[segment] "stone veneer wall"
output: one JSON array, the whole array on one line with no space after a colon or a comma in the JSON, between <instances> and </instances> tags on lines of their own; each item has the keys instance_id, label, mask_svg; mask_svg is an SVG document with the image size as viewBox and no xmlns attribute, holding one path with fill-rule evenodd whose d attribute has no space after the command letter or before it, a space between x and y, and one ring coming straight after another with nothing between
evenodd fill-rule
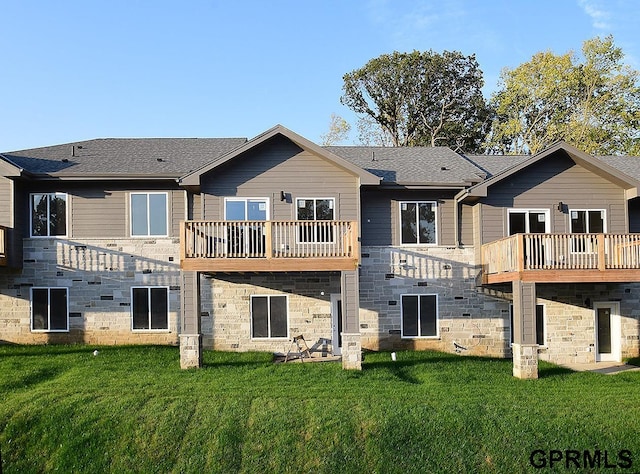
<instances>
[{"instance_id":1,"label":"stone veneer wall","mask_svg":"<svg viewBox=\"0 0 640 474\"><path fill-rule=\"evenodd\" d=\"M0 274L0 340L18 343L57 343L126 344L178 344L178 319L180 300L179 241L175 239L43 239L24 239L24 266L21 272L5 272ZM69 313L69 333L30 332L30 287L68 287ZM131 286L169 286L169 331L132 331L131 326Z\"/></svg>"},{"instance_id":2,"label":"stone veneer wall","mask_svg":"<svg viewBox=\"0 0 640 474\"><path fill-rule=\"evenodd\" d=\"M285 353L290 349L292 337L302 334L310 348L315 344L319 344L318 350L331 351L330 341L332 336L331 294L340 294L340 274L336 272L309 272L305 273L272 273L215 275L205 277L201 284L202 298L201 307L202 311L201 321L204 349L240 351L271 351ZM286 295L288 299L289 323L289 337L274 339L251 339L251 317L250 300L252 295Z\"/></svg>"},{"instance_id":3,"label":"stone veneer wall","mask_svg":"<svg viewBox=\"0 0 640 474\"><path fill-rule=\"evenodd\" d=\"M509 301L485 295L476 285L479 269L474 263L474 248L451 248L434 246L430 247L363 247L360 280L360 323L363 348L374 350L399 349L433 349L451 352L455 350L454 341L468 349L463 353L470 354L506 357L511 355L509 340ZM438 294L439 338L401 339L401 298L402 294Z\"/></svg>"},{"instance_id":4,"label":"stone veneer wall","mask_svg":"<svg viewBox=\"0 0 640 474\"><path fill-rule=\"evenodd\" d=\"M545 305L546 331L546 345L538 348L539 359L559 363L590 363L595 361L596 352L595 343L596 339L594 303L601 302L619 302L621 321L621 347L622 357L637 357L640 353L640 283L604 283L602 284L587 284L537 285L538 304Z\"/></svg>"}]
</instances>

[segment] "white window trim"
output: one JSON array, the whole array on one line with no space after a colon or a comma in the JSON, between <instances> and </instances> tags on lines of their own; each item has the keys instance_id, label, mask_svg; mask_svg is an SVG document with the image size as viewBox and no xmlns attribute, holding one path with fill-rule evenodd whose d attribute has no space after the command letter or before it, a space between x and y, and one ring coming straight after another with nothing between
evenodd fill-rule
<instances>
[{"instance_id":1,"label":"white window trim","mask_svg":"<svg viewBox=\"0 0 640 474\"><path fill-rule=\"evenodd\" d=\"M260 341L280 341L289 339L290 321L289 299L289 295L285 294L256 294L250 296L250 336L251 340ZM287 332L286 336L270 337L272 336L262 337L253 337L253 299L258 297L266 297L270 303L270 298L273 297L285 297L286 305L286 326ZM268 317L268 332L271 334L270 304L268 304L267 307L269 312Z\"/></svg>"},{"instance_id":2,"label":"white window trim","mask_svg":"<svg viewBox=\"0 0 640 474\"><path fill-rule=\"evenodd\" d=\"M170 316L170 289L168 286L156 285L140 285L130 287L130 294L131 308L130 313L131 331L135 333L166 333L171 331ZM164 288L167 292L167 328L157 329L151 329L151 313L148 314L149 329L137 329L133 327L134 321L134 317L133 290L141 288L148 290L149 311L151 311L151 289L158 288Z\"/></svg>"},{"instance_id":3,"label":"white window trim","mask_svg":"<svg viewBox=\"0 0 640 474\"><path fill-rule=\"evenodd\" d=\"M29 233L31 238L69 238L69 213L70 201L68 193L60 192L34 192L29 194L29 207L30 211L29 222ZM33 195L54 195L65 196L65 231L64 235L33 235ZM47 212L48 210L47 222L49 222L50 214L49 209L49 205L47 202Z\"/></svg>"},{"instance_id":4,"label":"white window trim","mask_svg":"<svg viewBox=\"0 0 640 474\"><path fill-rule=\"evenodd\" d=\"M438 218L439 214L437 201L421 200L403 200L398 202L398 241L400 246L407 247L438 246ZM431 243L402 243L402 205L405 204L422 204L420 203L432 204L434 213L434 230L435 242ZM418 222L416 222L417 226ZM419 236L419 228L418 231Z\"/></svg>"},{"instance_id":5,"label":"white window trim","mask_svg":"<svg viewBox=\"0 0 640 474\"><path fill-rule=\"evenodd\" d=\"M507 222L506 235L510 235L509 220L510 222L509 214L514 213L527 213L527 215L532 212L545 214L545 233L551 233L550 224L550 209L532 208L507 208ZM525 233L530 233L529 229L529 222L528 217L525 221L525 225L527 228Z\"/></svg>"},{"instance_id":6,"label":"white window trim","mask_svg":"<svg viewBox=\"0 0 640 474\"><path fill-rule=\"evenodd\" d=\"M542 345L538 345L539 348L548 348L547 318L547 305L543 303L536 303L536 307L540 305L543 309L543 336L544 342ZM513 305L511 302L509 305L509 346L512 347L513 343L511 342L513 338L513 326L512 321L513 309Z\"/></svg>"},{"instance_id":7,"label":"white window trim","mask_svg":"<svg viewBox=\"0 0 640 474\"><path fill-rule=\"evenodd\" d=\"M245 202L245 212L247 209L246 205L250 201L266 201L266 221L270 220L270 199L267 197L224 197L224 206L223 210L224 220L228 220L227 217L227 202ZM245 221L249 221L247 218Z\"/></svg>"},{"instance_id":8,"label":"white window trim","mask_svg":"<svg viewBox=\"0 0 640 474\"><path fill-rule=\"evenodd\" d=\"M439 299L439 295L434 293L424 293L420 294L412 293L402 294L400 298L400 319L401 335L401 339L439 339L440 337ZM403 328L403 296L418 296L418 312L420 307L419 301L420 297L425 296L435 296L436 323L436 334L429 336L405 336ZM418 335L420 332L420 318L418 313L418 331Z\"/></svg>"},{"instance_id":9,"label":"white window trim","mask_svg":"<svg viewBox=\"0 0 640 474\"><path fill-rule=\"evenodd\" d=\"M333 197L296 197L294 201L295 201L294 211L294 220L302 222L335 222L337 216L336 199ZM331 220L319 220L315 219L311 220L302 220L298 219L298 200L313 200L314 202L318 200L328 200L333 202L333 212L334 218ZM314 246L321 245L331 245L335 244L335 231L331 241L323 241L319 242L315 240L309 242L300 240L300 236L299 232L296 232L296 244L305 245L309 244ZM315 205L314 207L314 218L315 216Z\"/></svg>"},{"instance_id":10,"label":"white window trim","mask_svg":"<svg viewBox=\"0 0 640 474\"><path fill-rule=\"evenodd\" d=\"M603 225L603 233L607 233L607 216L606 209L592 208L571 208L568 213L569 223L569 232L574 233L572 227L571 229L572 223L571 211L580 211L591 212L598 211L602 213ZM588 226L589 222L587 217L586 225ZM586 232L587 235L593 232Z\"/></svg>"},{"instance_id":11,"label":"white window trim","mask_svg":"<svg viewBox=\"0 0 640 474\"><path fill-rule=\"evenodd\" d=\"M70 331L69 316L69 287L30 287L30 326L31 332L36 333L67 333ZM48 327L51 327L50 320L50 290L59 290L61 289L66 291L66 323L67 329L33 329L33 290L37 289L40 290L44 289L48 290L48 315L47 313L48 321Z\"/></svg>"},{"instance_id":12,"label":"white window trim","mask_svg":"<svg viewBox=\"0 0 640 474\"><path fill-rule=\"evenodd\" d=\"M129 232L131 238L165 238L169 236L171 224L170 225L169 216L170 198L168 192L158 191L133 191L129 193L129 215L130 213L129 223L130 227ZM149 234L151 225L150 225L149 198L150 195L166 195L166 207L165 211L166 215L166 234ZM132 196L135 195L143 195L147 196L147 234L143 235L133 235L133 223Z\"/></svg>"}]
</instances>

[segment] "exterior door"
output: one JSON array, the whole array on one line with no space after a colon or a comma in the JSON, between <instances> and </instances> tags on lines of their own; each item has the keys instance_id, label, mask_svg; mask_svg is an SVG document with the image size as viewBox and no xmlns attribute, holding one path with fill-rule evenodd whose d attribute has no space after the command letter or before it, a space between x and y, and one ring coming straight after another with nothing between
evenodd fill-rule
<instances>
[{"instance_id":1,"label":"exterior door","mask_svg":"<svg viewBox=\"0 0 640 474\"><path fill-rule=\"evenodd\" d=\"M265 244L264 227L254 221L264 221L268 220L268 198L262 198L248 199L240 198L227 198L225 201L225 221L244 221L248 223L237 222L232 224L227 224L227 254L233 256L252 256L256 257L263 256L265 249Z\"/></svg>"},{"instance_id":2,"label":"exterior door","mask_svg":"<svg viewBox=\"0 0 640 474\"><path fill-rule=\"evenodd\" d=\"M332 334L332 345L333 355L341 355L342 339L342 315L341 294L331 294Z\"/></svg>"},{"instance_id":3,"label":"exterior door","mask_svg":"<svg viewBox=\"0 0 640 474\"><path fill-rule=\"evenodd\" d=\"M594 304L595 322L595 333L596 361L621 361L621 334L619 310L619 303L615 302L601 302Z\"/></svg>"}]
</instances>

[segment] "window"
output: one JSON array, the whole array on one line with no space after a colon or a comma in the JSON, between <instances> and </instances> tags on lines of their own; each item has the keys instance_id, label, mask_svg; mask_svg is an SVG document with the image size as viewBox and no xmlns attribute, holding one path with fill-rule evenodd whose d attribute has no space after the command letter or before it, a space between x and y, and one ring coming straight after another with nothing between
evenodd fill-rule
<instances>
[{"instance_id":1,"label":"window","mask_svg":"<svg viewBox=\"0 0 640 474\"><path fill-rule=\"evenodd\" d=\"M402 338L427 337L438 337L438 326L437 322L438 318L437 309L437 295L402 295L401 300L402 328Z\"/></svg>"},{"instance_id":2,"label":"window","mask_svg":"<svg viewBox=\"0 0 640 474\"><path fill-rule=\"evenodd\" d=\"M225 220L230 221L244 221L241 223L232 223L226 224L226 231L227 237L226 250L227 254L237 257L248 256L264 256L266 252L266 238L264 232L264 225L260 223L244 223L247 221L266 221L269 217L269 202L267 198L225 198Z\"/></svg>"},{"instance_id":3,"label":"window","mask_svg":"<svg viewBox=\"0 0 640 474\"><path fill-rule=\"evenodd\" d=\"M333 221L335 218L335 200L332 198L300 198L296 200L297 218L300 221ZM333 242L333 226L328 223L319 223L317 222L313 224L300 225L298 234L299 242L306 242L329 243Z\"/></svg>"},{"instance_id":4,"label":"window","mask_svg":"<svg viewBox=\"0 0 640 474\"><path fill-rule=\"evenodd\" d=\"M131 236L168 236L168 207L167 205L168 197L167 193L131 193Z\"/></svg>"},{"instance_id":5,"label":"window","mask_svg":"<svg viewBox=\"0 0 640 474\"><path fill-rule=\"evenodd\" d=\"M436 244L436 202L400 202L400 212L401 244Z\"/></svg>"},{"instance_id":6,"label":"window","mask_svg":"<svg viewBox=\"0 0 640 474\"><path fill-rule=\"evenodd\" d=\"M546 346L546 335L545 312L545 306L541 304L536 304L536 344L542 346ZM513 332L514 322L513 306L511 303L510 308L510 343L513 344L514 342L514 330Z\"/></svg>"},{"instance_id":7,"label":"window","mask_svg":"<svg viewBox=\"0 0 640 474\"><path fill-rule=\"evenodd\" d=\"M31 327L32 331L52 332L68 332L69 328L68 319L68 307L67 288L34 288L31 289Z\"/></svg>"},{"instance_id":8,"label":"window","mask_svg":"<svg viewBox=\"0 0 640 474\"><path fill-rule=\"evenodd\" d=\"M549 211L547 210L536 210L508 209L508 235L530 233L548 233Z\"/></svg>"},{"instance_id":9,"label":"window","mask_svg":"<svg viewBox=\"0 0 640 474\"><path fill-rule=\"evenodd\" d=\"M37 193L31 195L31 236L38 237L42 236L46 237L61 236L66 236L67 210L67 195L63 193Z\"/></svg>"},{"instance_id":10,"label":"window","mask_svg":"<svg viewBox=\"0 0 640 474\"><path fill-rule=\"evenodd\" d=\"M250 221L264 221L268 219L268 198L225 198L225 220Z\"/></svg>"},{"instance_id":11,"label":"window","mask_svg":"<svg viewBox=\"0 0 640 474\"><path fill-rule=\"evenodd\" d=\"M592 234L605 232L605 210L572 210L570 212L570 232L573 234ZM571 251L575 253L597 253L597 241L595 237L585 236L573 237Z\"/></svg>"},{"instance_id":12,"label":"window","mask_svg":"<svg viewBox=\"0 0 640 474\"><path fill-rule=\"evenodd\" d=\"M132 330L169 330L168 317L168 287L132 287Z\"/></svg>"},{"instance_id":13,"label":"window","mask_svg":"<svg viewBox=\"0 0 640 474\"><path fill-rule=\"evenodd\" d=\"M284 338L288 337L288 305L286 296L280 296L270 295L268 296L251 296L251 303L252 338Z\"/></svg>"},{"instance_id":14,"label":"window","mask_svg":"<svg viewBox=\"0 0 640 474\"><path fill-rule=\"evenodd\" d=\"M605 210L570 210L571 222L571 226L570 233L605 233Z\"/></svg>"}]
</instances>

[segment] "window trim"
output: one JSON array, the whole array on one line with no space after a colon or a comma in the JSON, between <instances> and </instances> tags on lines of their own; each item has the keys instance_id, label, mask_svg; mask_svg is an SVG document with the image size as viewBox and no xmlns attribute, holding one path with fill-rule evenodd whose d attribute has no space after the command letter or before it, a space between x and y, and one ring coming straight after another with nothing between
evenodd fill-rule
<instances>
[{"instance_id":1,"label":"window trim","mask_svg":"<svg viewBox=\"0 0 640 474\"><path fill-rule=\"evenodd\" d=\"M400 295L400 319L401 339L440 339L440 327L439 304L439 295L436 293L408 293ZM425 297L427 296L431 296L435 297L435 310L436 330L436 334L423 336L420 335L420 297ZM404 332L403 315L404 303L403 298L409 296L414 296L418 297L418 312L417 316L418 328L418 335L414 336L409 335L405 336Z\"/></svg>"},{"instance_id":2,"label":"window trim","mask_svg":"<svg viewBox=\"0 0 640 474\"><path fill-rule=\"evenodd\" d=\"M438 236L438 200L403 200L398 202L398 241L401 246L415 247L428 246L437 246L439 241ZM434 215L434 232L435 242L423 243L419 242L413 243L404 243L402 233L402 204L432 204ZM418 230L419 223L416 221L417 226L416 230ZM418 241L419 239L419 230L418 232ZM416 213L418 208L416 206Z\"/></svg>"},{"instance_id":3,"label":"window trim","mask_svg":"<svg viewBox=\"0 0 640 474\"><path fill-rule=\"evenodd\" d=\"M69 315L69 287L30 287L30 330L34 333L66 333L70 332ZM51 327L50 321L51 315L50 304L51 306L51 290L65 290L66 308L66 329L34 329L33 320L34 322L33 307L33 290L43 290L47 289L47 327Z\"/></svg>"},{"instance_id":4,"label":"window trim","mask_svg":"<svg viewBox=\"0 0 640 474\"><path fill-rule=\"evenodd\" d=\"M171 224L170 223L169 215L170 199L168 191L129 191L129 215L130 213L129 223L130 227L129 232L131 238L164 238L169 237ZM166 216L166 232L163 234L151 234L150 231L151 226L150 221L151 215L149 211L149 195L165 195L166 199L165 218ZM132 197L135 195L144 195L147 197L146 201L147 223L146 221L147 233L145 234L133 234L133 221L134 219L132 205L133 207L133 201Z\"/></svg>"},{"instance_id":5,"label":"window trim","mask_svg":"<svg viewBox=\"0 0 640 474\"><path fill-rule=\"evenodd\" d=\"M569 228L569 233L573 234L578 232L573 232L572 225L572 220L571 213L574 211L580 212L579 211L589 212L598 211L602 213L601 215L603 223L603 233L607 234L607 216L606 209L590 208L572 208L568 210ZM588 213L587 218L585 223L588 227L589 224ZM590 234L593 232L588 231L583 234ZM577 234L582 234L581 232Z\"/></svg>"},{"instance_id":6,"label":"window trim","mask_svg":"<svg viewBox=\"0 0 640 474\"><path fill-rule=\"evenodd\" d=\"M295 216L294 217L296 222L335 222L337 219L337 209L336 205L337 201L335 197L296 197L294 209ZM333 201L333 219L326 219L318 220L316 217L316 207L315 203L319 200ZM314 219L307 220L299 219L298 212L299 207L297 202L301 200L314 200ZM335 232L332 233L332 240L319 240L317 237L317 232L313 232L313 240L307 241L300 239L300 230L296 232L296 243L304 245L306 244L321 245L331 245L335 244Z\"/></svg>"},{"instance_id":7,"label":"window trim","mask_svg":"<svg viewBox=\"0 0 640 474\"><path fill-rule=\"evenodd\" d=\"M528 214L533 212L545 214L545 234L551 233L551 216L550 209L538 208L507 208L506 232L506 236L515 235L510 232L510 214L515 213L526 213L528 217ZM530 233L529 222L528 218L525 221L525 225L527 229L525 233Z\"/></svg>"},{"instance_id":8,"label":"window trim","mask_svg":"<svg viewBox=\"0 0 640 474\"><path fill-rule=\"evenodd\" d=\"M250 316L250 339L253 341L280 341L289 339L290 329L290 318L289 295L285 294L255 294L250 296L250 306L249 310ZM259 298L262 297L266 297L268 302L267 307L269 311L268 318L268 331L271 335L271 309L270 301L272 297L284 297L286 306L286 336L276 336L274 337L270 335L266 337L258 337L254 336L253 325L254 327L253 304L254 298Z\"/></svg>"},{"instance_id":9,"label":"window trim","mask_svg":"<svg viewBox=\"0 0 640 474\"><path fill-rule=\"evenodd\" d=\"M130 292L131 309L130 311L131 331L135 333L165 333L171 331L170 312L170 287L162 285L138 285L130 287ZM157 288L165 289L167 301L166 300L167 314L167 327L155 329L151 328L151 289L155 289ZM134 289L147 289L147 296L149 304L148 323L148 328L134 328L134 310L135 306L133 301L134 297Z\"/></svg>"},{"instance_id":10,"label":"window trim","mask_svg":"<svg viewBox=\"0 0 640 474\"><path fill-rule=\"evenodd\" d=\"M29 219L29 234L31 238L67 238L69 233L69 194L65 192L33 192L29 194L29 208L30 212ZM33 232L33 195L61 196L65 196L65 231L63 235L49 235L50 223L50 216L49 201L47 204L47 235L34 235Z\"/></svg>"},{"instance_id":11,"label":"window trim","mask_svg":"<svg viewBox=\"0 0 640 474\"><path fill-rule=\"evenodd\" d=\"M225 221L230 220L227 217L227 202L245 202L245 215L248 215L247 208L247 203L250 201L265 201L266 205L266 212L265 221L270 221L270 199L267 197L224 197L223 204L223 216ZM254 222L255 221L245 218L244 221Z\"/></svg>"},{"instance_id":12,"label":"window trim","mask_svg":"<svg viewBox=\"0 0 640 474\"><path fill-rule=\"evenodd\" d=\"M548 348L547 318L547 311L546 304L542 303L536 303L536 313L538 306L542 308L543 316L542 314L543 328L543 344L538 344L538 347L543 348ZM509 346L512 347L514 338L513 327L513 303L509 303ZM536 343L537 341L537 325L536 327ZM537 313L536 315L536 323L537 321Z\"/></svg>"}]
</instances>

